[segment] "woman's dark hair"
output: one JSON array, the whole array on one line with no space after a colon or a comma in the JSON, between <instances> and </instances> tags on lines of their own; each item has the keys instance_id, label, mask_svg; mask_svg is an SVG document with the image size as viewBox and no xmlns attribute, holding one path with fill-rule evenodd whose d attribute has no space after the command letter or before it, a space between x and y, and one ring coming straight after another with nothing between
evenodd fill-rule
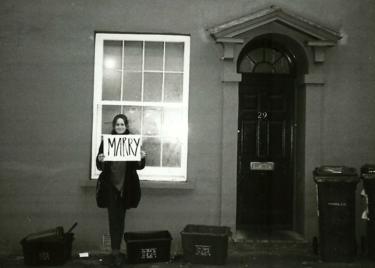
<instances>
[{"instance_id":1,"label":"woman's dark hair","mask_svg":"<svg viewBox=\"0 0 375 268\"><path fill-rule=\"evenodd\" d=\"M129 130L128 118L123 114L119 114L117 115L113 118L112 125L112 133L110 134L117 134L115 130L115 126L118 119L123 119L124 122L126 127L126 130L124 134L128 134L130 133Z\"/></svg>"}]
</instances>

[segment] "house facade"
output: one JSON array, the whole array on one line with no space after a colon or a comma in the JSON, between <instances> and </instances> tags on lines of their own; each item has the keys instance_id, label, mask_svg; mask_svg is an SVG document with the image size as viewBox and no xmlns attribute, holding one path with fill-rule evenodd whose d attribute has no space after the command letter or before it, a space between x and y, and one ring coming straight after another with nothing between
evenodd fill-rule
<instances>
[{"instance_id":1,"label":"house facade","mask_svg":"<svg viewBox=\"0 0 375 268\"><path fill-rule=\"evenodd\" d=\"M358 168L366 163L375 163L375 127L373 123L375 108L375 67L374 63L375 25L372 18L375 12L375 4L371 1L245 1L197 1L80 1L2 1L0 8L1 123L0 216L0 253L21 253L19 241L29 233L61 225L67 228L78 221L74 246L78 250L100 250L108 230L107 210L96 208L95 185L98 174L94 162L102 134L109 134L112 116L123 112L129 117L132 132L143 136L143 148L147 153L147 168L141 172L142 199L138 208L129 210L126 216L126 231L169 230L173 237L173 249L179 251L180 232L186 224L229 225L235 237L239 231L254 228L281 229L297 233L308 241L318 234L316 191L312 173L315 167L323 165L343 165ZM357 237L365 233L365 224L360 218L363 206L359 193L362 187L360 183L357 188Z\"/></svg>"}]
</instances>

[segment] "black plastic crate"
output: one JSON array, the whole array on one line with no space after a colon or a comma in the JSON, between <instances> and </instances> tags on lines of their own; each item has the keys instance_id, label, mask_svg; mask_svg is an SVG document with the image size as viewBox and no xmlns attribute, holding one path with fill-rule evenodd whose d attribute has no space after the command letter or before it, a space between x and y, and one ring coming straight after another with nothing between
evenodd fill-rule
<instances>
[{"instance_id":1,"label":"black plastic crate","mask_svg":"<svg viewBox=\"0 0 375 268\"><path fill-rule=\"evenodd\" d=\"M27 237L22 240L21 244L23 248L24 262L27 265L60 265L64 264L67 260L71 258L72 247L72 243L74 239L74 233L67 233L60 236L53 237L40 239L34 239L28 240Z\"/></svg>"},{"instance_id":2,"label":"black plastic crate","mask_svg":"<svg viewBox=\"0 0 375 268\"><path fill-rule=\"evenodd\" d=\"M229 227L221 226L195 225L189 224L191 225L187 225L181 233L184 258L186 261L197 264L212 264L216 265L221 264L225 264L227 256L228 248L228 238L230 234L230 230Z\"/></svg>"},{"instance_id":3,"label":"black plastic crate","mask_svg":"<svg viewBox=\"0 0 375 268\"><path fill-rule=\"evenodd\" d=\"M168 231L151 231L149 232L128 232L124 234L124 239L126 243L127 247L127 254L129 263L137 263L160 262L168 262L170 259L170 250L172 237Z\"/></svg>"}]
</instances>

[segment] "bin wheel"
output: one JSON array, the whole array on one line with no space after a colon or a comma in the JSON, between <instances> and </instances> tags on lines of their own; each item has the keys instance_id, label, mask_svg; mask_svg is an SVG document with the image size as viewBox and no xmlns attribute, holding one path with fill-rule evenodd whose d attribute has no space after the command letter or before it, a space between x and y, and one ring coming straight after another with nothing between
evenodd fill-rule
<instances>
[{"instance_id":1,"label":"bin wheel","mask_svg":"<svg viewBox=\"0 0 375 268\"><path fill-rule=\"evenodd\" d=\"M318 246L319 248L318 243L318 238L315 236L314 235L312 242L313 253L317 255L318 253Z\"/></svg>"}]
</instances>

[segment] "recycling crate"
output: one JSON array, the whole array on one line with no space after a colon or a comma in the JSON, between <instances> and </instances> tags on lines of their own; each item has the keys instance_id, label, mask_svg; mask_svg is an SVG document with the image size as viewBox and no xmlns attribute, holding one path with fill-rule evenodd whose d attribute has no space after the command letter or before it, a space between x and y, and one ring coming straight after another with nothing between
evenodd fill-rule
<instances>
[{"instance_id":1,"label":"recycling crate","mask_svg":"<svg viewBox=\"0 0 375 268\"><path fill-rule=\"evenodd\" d=\"M225 264L227 256L228 248L228 238L230 234L230 227L220 226L198 225L188 224L181 233L184 258L186 261L197 264L205 264L220 265Z\"/></svg>"},{"instance_id":2,"label":"recycling crate","mask_svg":"<svg viewBox=\"0 0 375 268\"><path fill-rule=\"evenodd\" d=\"M322 166L314 170L314 180L317 184L318 198L319 232L319 248L320 256L323 261L344 262L349 262L354 260L357 251L357 247L355 229L355 194L356 186L359 181L359 178L354 168L339 166Z\"/></svg>"},{"instance_id":3,"label":"recycling crate","mask_svg":"<svg viewBox=\"0 0 375 268\"><path fill-rule=\"evenodd\" d=\"M24 258L24 263L31 266L36 265L60 265L64 264L67 260L71 258L72 250L72 243L74 239L74 235L71 231L77 226L77 222L68 230L68 232L64 233L64 228L61 226L54 228L35 233L30 234L24 238L20 242L22 246Z\"/></svg>"},{"instance_id":4,"label":"recycling crate","mask_svg":"<svg viewBox=\"0 0 375 268\"><path fill-rule=\"evenodd\" d=\"M161 262L166 262L170 261L170 253L171 243L172 237L168 231L151 231L147 232L128 232L124 234L124 239L127 246L127 250L128 262L134 264L138 263Z\"/></svg>"},{"instance_id":5,"label":"recycling crate","mask_svg":"<svg viewBox=\"0 0 375 268\"><path fill-rule=\"evenodd\" d=\"M375 165L367 164L361 167L361 178L363 182L364 189L368 199L368 217L369 219L367 223L367 254L371 259L375 260L375 240L374 242L375 236Z\"/></svg>"}]
</instances>

